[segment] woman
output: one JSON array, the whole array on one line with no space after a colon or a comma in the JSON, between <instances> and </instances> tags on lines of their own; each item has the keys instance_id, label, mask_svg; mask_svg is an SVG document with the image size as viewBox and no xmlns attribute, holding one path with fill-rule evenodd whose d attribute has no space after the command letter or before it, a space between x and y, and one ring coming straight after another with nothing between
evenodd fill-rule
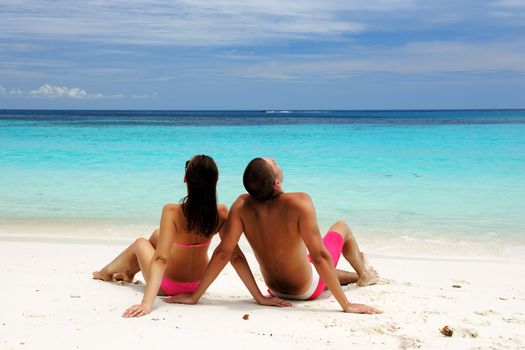
<instances>
[{"instance_id":1,"label":"woman","mask_svg":"<svg viewBox=\"0 0 525 350\"><path fill-rule=\"evenodd\" d=\"M164 206L161 217L160 229L155 230L149 239L139 238L111 262L101 270L93 273L93 278L108 281L119 278L131 283L135 274L141 270L146 282L146 288L141 304L131 306L124 312L123 317L138 317L149 313L157 295L192 294L197 288L208 264L208 249L212 236L222 229L228 214L228 208L222 204L217 205L216 188L218 177L218 169L212 158L205 155L198 155L187 161L184 180L187 186L187 196L178 204L168 204ZM232 258L232 264L252 295L259 304L281 306L282 302L276 298L262 296L257 286L243 253L237 247Z\"/></svg>"}]
</instances>

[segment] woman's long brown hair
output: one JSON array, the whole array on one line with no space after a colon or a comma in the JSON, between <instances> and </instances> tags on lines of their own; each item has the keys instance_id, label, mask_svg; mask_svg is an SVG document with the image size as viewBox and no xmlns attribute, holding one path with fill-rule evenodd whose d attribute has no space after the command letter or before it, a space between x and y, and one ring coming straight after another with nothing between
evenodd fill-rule
<instances>
[{"instance_id":1,"label":"woman's long brown hair","mask_svg":"<svg viewBox=\"0 0 525 350\"><path fill-rule=\"evenodd\" d=\"M187 222L186 229L188 232L192 232L209 237L215 233L218 227L219 221L219 217L217 209L217 202L216 187L218 179L218 169L214 161L211 157L204 155L197 155L186 163L185 177L188 191L188 195L182 199L180 203L182 210Z\"/></svg>"}]
</instances>

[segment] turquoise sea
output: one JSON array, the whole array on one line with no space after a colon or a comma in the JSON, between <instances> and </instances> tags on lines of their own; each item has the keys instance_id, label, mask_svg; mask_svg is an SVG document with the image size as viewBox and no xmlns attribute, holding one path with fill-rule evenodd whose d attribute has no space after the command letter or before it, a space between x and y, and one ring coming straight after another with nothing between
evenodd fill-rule
<instances>
[{"instance_id":1,"label":"turquoise sea","mask_svg":"<svg viewBox=\"0 0 525 350\"><path fill-rule=\"evenodd\" d=\"M230 205L243 190L241 177L248 160L258 156L273 157L283 168L285 191L306 191L313 197L322 231L334 220L346 219L357 235L376 244L384 243L394 250L398 242L426 241L430 249L446 249L444 242L466 242L472 246L483 243L525 246L525 110L397 111L48 111L0 110L0 235L16 231L16 226L31 227L35 234L45 226L68 227L72 236L76 234L73 223L83 227L93 225L112 227L111 233L100 231L100 235L138 235L129 231L131 226L148 227L156 225L163 203L178 202L184 195L183 174L184 162L195 154L207 154L215 158L220 170L219 201Z\"/></svg>"}]
</instances>

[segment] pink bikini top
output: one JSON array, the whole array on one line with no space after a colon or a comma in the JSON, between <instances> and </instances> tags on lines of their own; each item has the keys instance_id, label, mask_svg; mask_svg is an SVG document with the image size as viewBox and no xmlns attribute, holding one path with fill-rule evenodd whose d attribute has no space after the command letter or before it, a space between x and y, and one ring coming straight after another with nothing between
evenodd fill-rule
<instances>
[{"instance_id":1,"label":"pink bikini top","mask_svg":"<svg viewBox=\"0 0 525 350\"><path fill-rule=\"evenodd\" d=\"M209 246L211 242L211 240L208 241L203 243L195 244L191 244L181 243L173 242L173 246L174 245L182 247L193 248Z\"/></svg>"}]
</instances>

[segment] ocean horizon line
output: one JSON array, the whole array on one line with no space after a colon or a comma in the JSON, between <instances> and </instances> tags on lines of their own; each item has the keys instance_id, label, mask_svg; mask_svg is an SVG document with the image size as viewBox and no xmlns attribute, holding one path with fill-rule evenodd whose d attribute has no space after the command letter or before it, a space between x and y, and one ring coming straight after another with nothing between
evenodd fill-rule
<instances>
[{"instance_id":1,"label":"ocean horizon line","mask_svg":"<svg viewBox=\"0 0 525 350\"><path fill-rule=\"evenodd\" d=\"M516 108L506 107L504 108L438 108L434 109L430 108L416 109L396 109L398 108L390 109L326 109L320 108L302 109L280 108L258 109L103 109L95 108L91 109L79 108L8 108L0 108L0 112L9 112L13 111L20 112L24 111L37 112L43 111L47 112L60 111L89 112L257 112L266 113L274 111L277 112L287 111L294 112L441 112L463 112L467 111L471 112L482 111L525 111L525 107Z\"/></svg>"}]
</instances>

